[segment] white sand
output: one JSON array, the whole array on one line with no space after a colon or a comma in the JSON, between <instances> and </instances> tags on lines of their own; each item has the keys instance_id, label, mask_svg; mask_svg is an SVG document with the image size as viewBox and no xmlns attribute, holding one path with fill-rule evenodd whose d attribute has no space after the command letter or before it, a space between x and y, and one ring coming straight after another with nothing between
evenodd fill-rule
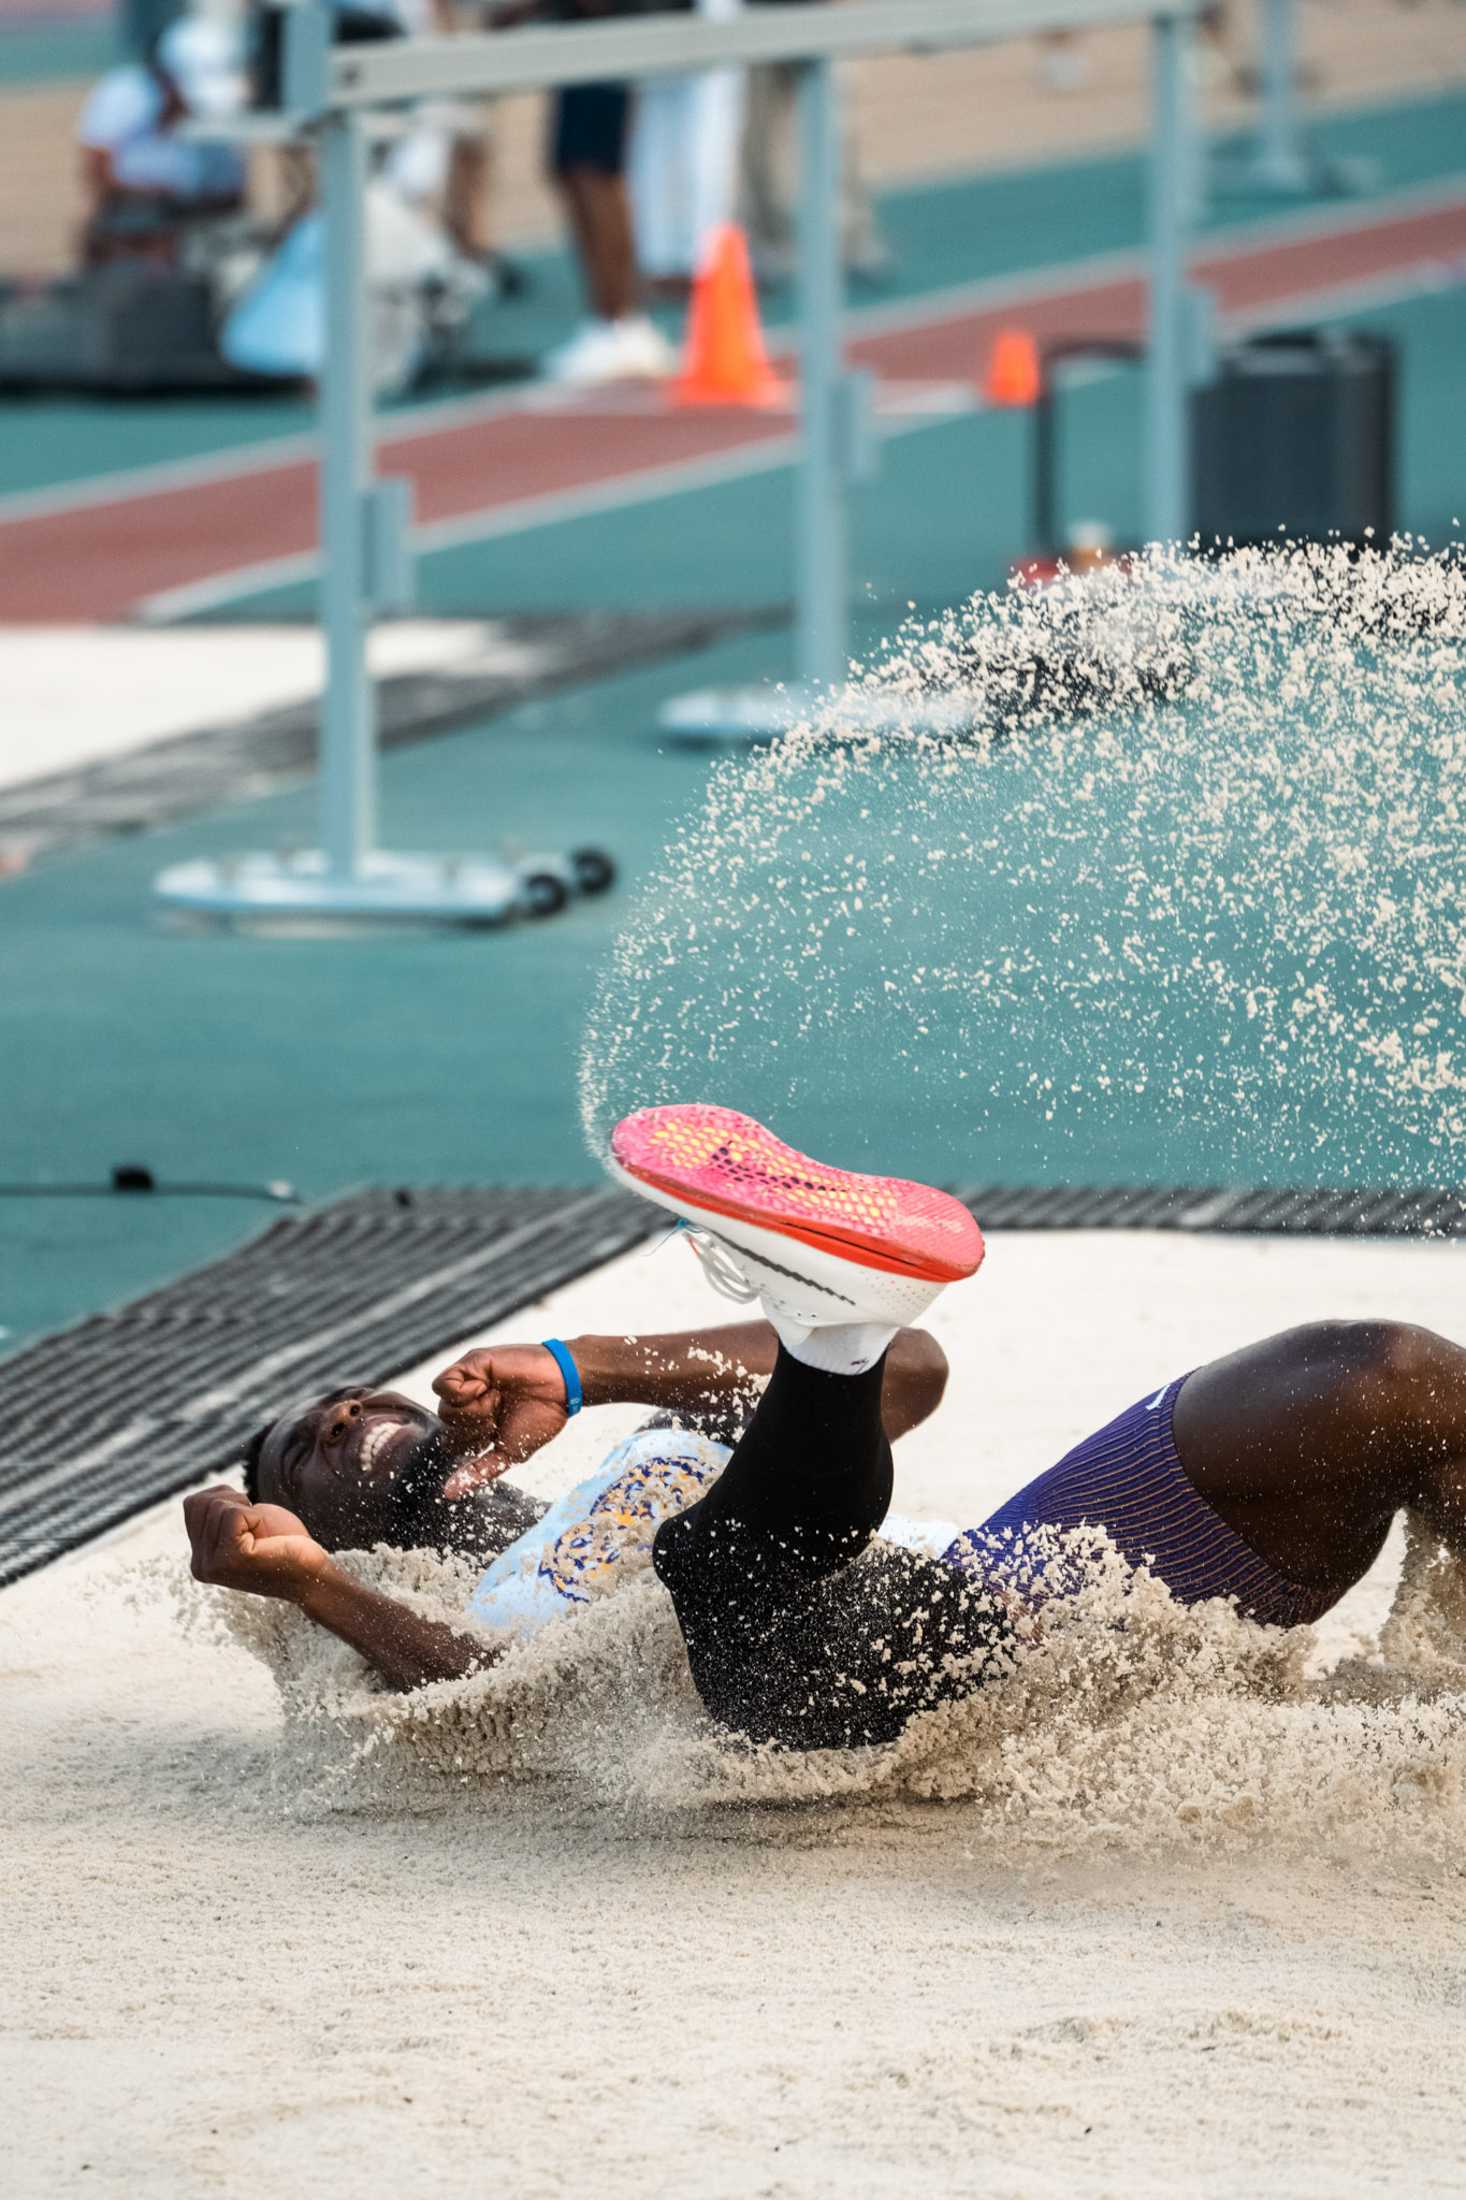
<instances>
[{"instance_id":1,"label":"white sand","mask_svg":"<svg viewBox=\"0 0 1466 2200\"><path fill-rule=\"evenodd\" d=\"M411 1812L347 1769L340 1729L319 1726L318 1781L300 1736L287 1747L271 1678L245 1651L185 1640L160 1574L137 1563L182 1548L174 1506L0 1597L0 1814L5 1828L5 2187L18 2195L364 2193L685 2195L1460 2192L1466 2137L1461 2091L1460 1695L1400 1707L1248 1693L1234 1628L1228 1671L1207 1663L1205 1630L1150 1630L1149 1692L1102 1673L1089 1709L1033 1686L1024 1721L934 1737L925 1766L964 1800L924 1803L918 1751L834 1808L717 1803L671 1667L658 1589L631 1589L615 1628L579 1618L561 1629L562 1673L521 1700L507 1761L575 1760L581 1770L460 1785L423 1774ZM983 1276L936 1311L957 1373L940 1420L901 1448L898 1504L971 1519L1094 1423L1173 1372L1268 1329L1317 1315L1393 1314L1466 1335L1459 1249L1019 1234L998 1240ZM720 1314L680 1247L625 1260L511 1324L513 1334L676 1325ZM1331 1656L1382 1618L1393 1584L1384 1568L1324 1630ZM535 1480L562 1487L620 1415L581 1421ZM448 1705L422 1734L462 1734L471 1762L484 1734ZM359 1737L377 1714L341 1659L337 1668ZM388 1768L423 1753L384 1735Z\"/></svg>"},{"instance_id":2,"label":"white sand","mask_svg":"<svg viewBox=\"0 0 1466 2200\"><path fill-rule=\"evenodd\" d=\"M140 627L0 627L0 647L7 678L6 738L0 757L0 788L127 754L170 736L230 726L279 707L304 703L320 692L324 678L324 637L318 628L253 626L159 633ZM371 635L371 665L379 678L448 668L522 675L540 670L544 654L489 620L403 620L380 622Z\"/></svg>"}]
</instances>

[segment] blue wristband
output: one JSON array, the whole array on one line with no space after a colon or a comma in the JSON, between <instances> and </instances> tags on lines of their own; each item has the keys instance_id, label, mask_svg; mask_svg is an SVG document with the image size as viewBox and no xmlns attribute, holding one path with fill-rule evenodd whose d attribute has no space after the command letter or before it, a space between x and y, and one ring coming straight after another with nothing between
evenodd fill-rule
<instances>
[{"instance_id":1,"label":"blue wristband","mask_svg":"<svg viewBox=\"0 0 1466 2200\"><path fill-rule=\"evenodd\" d=\"M543 1347L551 1353L560 1369L565 1385L567 1415L572 1417L581 1411L584 1402L582 1385L577 1367L566 1345L559 1339L543 1339Z\"/></svg>"}]
</instances>

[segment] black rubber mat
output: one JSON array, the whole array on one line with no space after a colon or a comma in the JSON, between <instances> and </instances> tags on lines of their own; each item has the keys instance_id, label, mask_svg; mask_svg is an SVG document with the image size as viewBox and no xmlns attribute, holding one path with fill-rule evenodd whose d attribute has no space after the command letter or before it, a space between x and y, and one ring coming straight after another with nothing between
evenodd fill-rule
<instances>
[{"instance_id":1,"label":"black rubber mat","mask_svg":"<svg viewBox=\"0 0 1466 2200\"><path fill-rule=\"evenodd\" d=\"M0 1467L0 1583L15 1579L145 1507L236 1462L252 1431L291 1402L353 1379L377 1383L491 1325L666 1227L660 1214L617 1190L434 1189L365 1191L277 1221L244 1248L112 1313L94 1316L0 1361L0 1421L9 1439ZM1466 1194L1419 1188L1378 1193L1283 1190L973 1187L960 1193L989 1231L1102 1229L1466 1238Z\"/></svg>"},{"instance_id":2,"label":"black rubber mat","mask_svg":"<svg viewBox=\"0 0 1466 2200\"><path fill-rule=\"evenodd\" d=\"M958 1194L988 1230L1111 1229L1173 1230L1233 1234L1294 1234L1324 1236L1466 1237L1466 1193L1424 1188L1404 1188L1383 1192L1290 1189L1158 1188L1124 1187L1086 1189L979 1186L962 1188Z\"/></svg>"},{"instance_id":3,"label":"black rubber mat","mask_svg":"<svg viewBox=\"0 0 1466 2200\"><path fill-rule=\"evenodd\" d=\"M8 1439L0 1467L0 1582L11 1581L158 1500L236 1462L251 1432L290 1403L351 1380L379 1383L632 1246L659 1226L651 1209L616 1191L436 1190L367 1191L277 1222L244 1248L112 1313L93 1316L0 1362L0 1418Z\"/></svg>"}]
</instances>

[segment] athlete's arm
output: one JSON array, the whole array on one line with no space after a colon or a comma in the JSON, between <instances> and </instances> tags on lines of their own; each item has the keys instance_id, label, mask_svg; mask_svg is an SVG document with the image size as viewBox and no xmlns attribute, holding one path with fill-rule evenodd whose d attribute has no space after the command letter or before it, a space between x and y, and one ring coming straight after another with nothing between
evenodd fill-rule
<instances>
[{"instance_id":1,"label":"athlete's arm","mask_svg":"<svg viewBox=\"0 0 1466 2200\"><path fill-rule=\"evenodd\" d=\"M749 1409L774 1367L778 1341L770 1324L755 1321L701 1331L636 1337L585 1335L565 1341L580 1377L585 1405L629 1403L674 1413L694 1423L740 1403ZM567 1419L564 1377L556 1360L542 1345L512 1345L468 1353L434 1379L442 1418L452 1440L486 1455L463 1465L445 1488L450 1498L520 1462L560 1432ZM948 1370L942 1347L925 1331L902 1330L888 1353L882 1405L886 1434L892 1442L927 1418L941 1401Z\"/></svg>"},{"instance_id":2,"label":"athlete's arm","mask_svg":"<svg viewBox=\"0 0 1466 2200\"><path fill-rule=\"evenodd\" d=\"M195 1578L201 1582L291 1602L315 1623L353 1647L394 1689L407 1690L431 1681L460 1677L494 1661L489 1647L419 1614L351 1577L310 1535L297 1516L279 1506L253 1505L239 1490L221 1486L186 1498L183 1504Z\"/></svg>"},{"instance_id":3,"label":"athlete's arm","mask_svg":"<svg viewBox=\"0 0 1466 2200\"><path fill-rule=\"evenodd\" d=\"M568 1343L582 1381L586 1403L630 1403L697 1415L739 1400L750 1403L773 1371L777 1350L776 1334L768 1323L760 1321L722 1326L705 1331L633 1337L584 1336ZM927 1332L902 1330L889 1350L882 1399L886 1435L893 1441L934 1412L945 1386L948 1365L941 1348Z\"/></svg>"}]
</instances>

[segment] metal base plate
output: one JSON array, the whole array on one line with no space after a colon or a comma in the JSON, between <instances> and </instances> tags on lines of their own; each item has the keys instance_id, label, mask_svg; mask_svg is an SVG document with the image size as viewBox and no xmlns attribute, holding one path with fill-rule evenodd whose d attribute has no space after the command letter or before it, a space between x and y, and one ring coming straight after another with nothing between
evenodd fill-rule
<instances>
[{"instance_id":1,"label":"metal base plate","mask_svg":"<svg viewBox=\"0 0 1466 2200\"><path fill-rule=\"evenodd\" d=\"M1379 178L1378 164L1365 158L1329 158L1305 146L1292 155L1271 154L1259 147L1213 155L1207 170L1207 182L1219 194L1288 198L1322 195L1343 197L1361 194L1376 188Z\"/></svg>"},{"instance_id":2,"label":"metal base plate","mask_svg":"<svg viewBox=\"0 0 1466 2200\"><path fill-rule=\"evenodd\" d=\"M528 912L521 875L493 859L372 853L354 878L332 874L322 853L308 851L283 855L248 855L229 862L192 861L167 869L155 880L155 893L170 908L193 915L249 923L282 919L331 924L390 923L494 924Z\"/></svg>"},{"instance_id":3,"label":"metal base plate","mask_svg":"<svg viewBox=\"0 0 1466 2200\"><path fill-rule=\"evenodd\" d=\"M788 686L705 689L674 698L661 708L658 723L663 732L685 745L755 745L774 741L819 713L830 723L831 691L810 683L792 683ZM876 689L851 688L840 693L832 722L853 737L916 731L959 734L969 725L972 713L970 699L932 695L920 698L886 694Z\"/></svg>"}]
</instances>

